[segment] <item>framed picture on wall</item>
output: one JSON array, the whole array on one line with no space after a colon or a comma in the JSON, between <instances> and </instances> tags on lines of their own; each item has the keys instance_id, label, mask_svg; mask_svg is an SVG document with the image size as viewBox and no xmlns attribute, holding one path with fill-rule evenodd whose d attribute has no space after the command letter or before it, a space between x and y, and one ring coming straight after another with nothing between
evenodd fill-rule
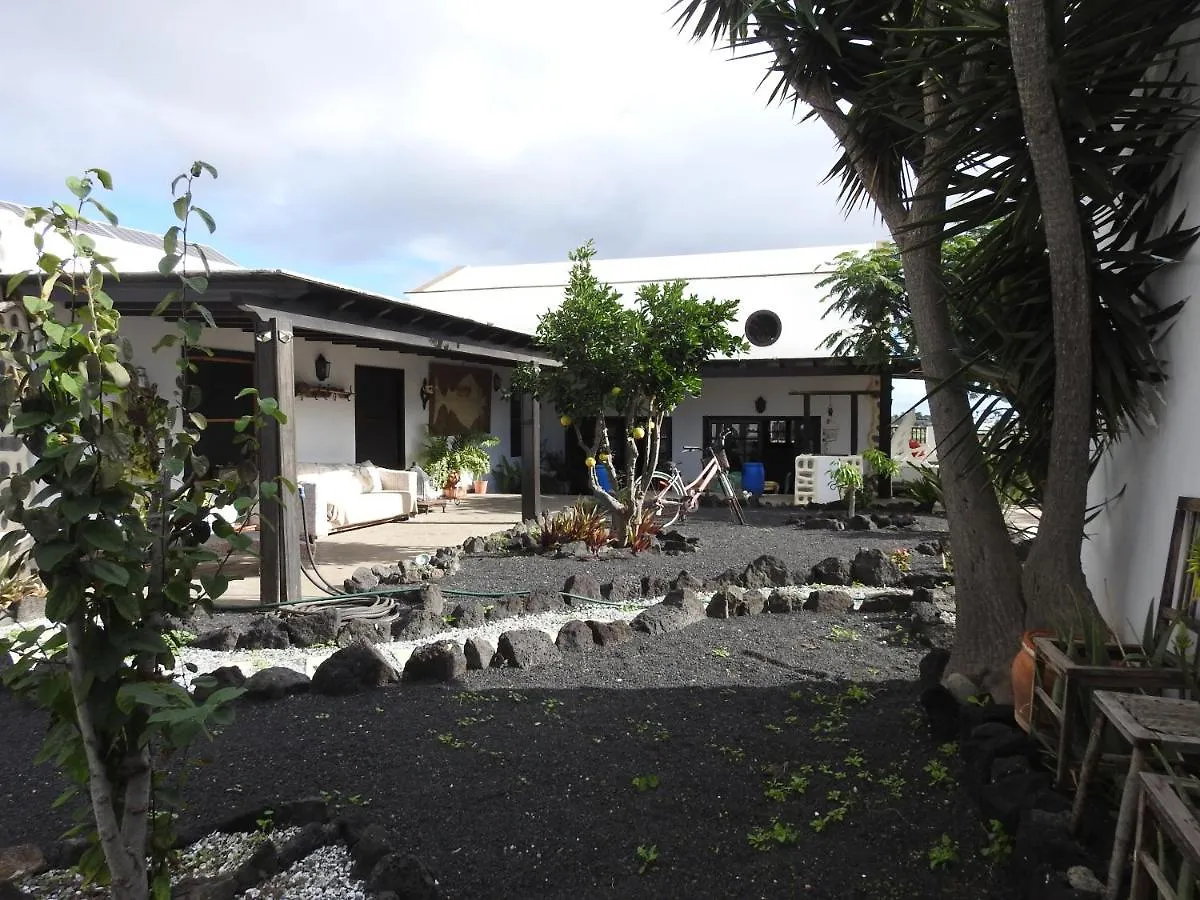
<instances>
[{"instance_id":1,"label":"framed picture on wall","mask_svg":"<svg viewBox=\"0 0 1200 900\"><path fill-rule=\"evenodd\" d=\"M429 380L433 389L433 395L429 404L429 428L431 434L445 436L466 434L470 432L486 432L490 430L492 390L492 372L488 368L430 362L429 367Z\"/></svg>"}]
</instances>

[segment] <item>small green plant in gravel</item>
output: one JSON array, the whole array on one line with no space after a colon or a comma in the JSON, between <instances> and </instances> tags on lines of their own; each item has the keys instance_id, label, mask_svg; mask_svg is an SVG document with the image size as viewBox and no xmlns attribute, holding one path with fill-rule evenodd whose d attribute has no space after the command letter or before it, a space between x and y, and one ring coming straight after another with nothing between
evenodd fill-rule
<instances>
[{"instance_id":1,"label":"small green plant in gravel","mask_svg":"<svg viewBox=\"0 0 1200 900\"><path fill-rule=\"evenodd\" d=\"M761 851L768 851L781 846L793 845L799 842L800 831L793 825L776 818L772 818L770 826L756 829L748 834L748 840L752 848Z\"/></svg>"},{"instance_id":2,"label":"small green plant in gravel","mask_svg":"<svg viewBox=\"0 0 1200 900\"><path fill-rule=\"evenodd\" d=\"M958 752L958 745L957 741L950 741L939 744L938 751L941 755L952 758L956 756Z\"/></svg>"},{"instance_id":3,"label":"small green plant in gravel","mask_svg":"<svg viewBox=\"0 0 1200 900\"><path fill-rule=\"evenodd\" d=\"M727 745L722 745L715 748L719 753L729 761L739 763L744 761L746 755L744 750L740 748Z\"/></svg>"},{"instance_id":4,"label":"small green plant in gravel","mask_svg":"<svg viewBox=\"0 0 1200 900\"><path fill-rule=\"evenodd\" d=\"M874 694L866 687L857 683L852 683L847 688L843 695L845 701L860 705L864 705L870 702L874 698Z\"/></svg>"},{"instance_id":5,"label":"small green plant in gravel","mask_svg":"<svg viewBox=\"0 0 1200 900\"><path fill-rule=\"evenodd\" d=\"M635 776L631 781L632 785L639 793L643 793L657 789L660 785L660 777L656 774L647 774L649 775Z\"/></svg>"},{"instance_id":6,"label":"small green plant in gravel","mask_svg":"<svg viewBox=\"0 0 1200 900\"><path fill-rule=\"evenodd\" d=\"M638 871L638 875L644 875L653 869L656 868L659 862L659 851L656 845L639 845L636 849L636 857L639 864Z\"/></svg>"},{"instance_id":7,"label":"small green plant in gravel","mask_svg":"<svg viewBox=\"0 0 1200 900\"><path fill-rule=\"evenodd\" d=\"M465 747L466 743L460 739L456 738L452 733L444 732L437 735L438 742L453 749L459 749Z\"/></svg>"},{"instance_id":8,"label":"small green plant in gravel","mask_svg":"<svg viewBox=\"0 0 1200 900\"><path fill-rule=\"evenodd\" d=\"M553 718L560 718L560 711L563 705L562 701L554 698L546 698L542 703L542 708L547 715Z\"/></svg>"},{"instance_id":9,"label":"small green plant in gravel","mask_svg":"<svg viewBox=\"0 0 1200 900\"><path fill-rule=\"evenodd\" d=\"M980 851L982 856L993 863L1002 863L1010 857L1013 851L1013 840L999 820L993 819L988 822L987 830L988 840L986 845Z\"/></svg>"},{"instance_id":10,"label":"small green plant in gravel","mask_svg":"<svg viewBox=\"0 0 1200 900\"><path fill-rule=\"evenodd\" d=\"M774 778L767 782L764 792L766 798L775 802L783 802L794 796L804 795L807 791L809 786L809 779L800 773L793 773L785 780Z\"/></svg>"},{"instance_id":11,"label":"small green plant in gravel","mask_svg":"<svg viewBox=\"0 0 1200 900\"><path fill-rule=\"evenodd\" d=\"M934 759L927 762L924 768L924 772L928 775L930 785L935 787L952 785L954 781L952 774L946 765L939 760Z\"/></svg>"},{"instance_id":12,"label":"small green plant in gravel","mask_svg":"<svg viewBox=\"0 0 1200 900\"><path fill-rule=\"evenodd\" d=\"M815 816L809 823L810 829L818 834L824 832L830 824L844 821L850 809L849 801L843 799L841 792L831 791L827 798L837 803L823 815Z\"/></svg>"},{"instance_id":13,"label":"small green plant in gravel","mask_svg":"<svg viewBox=\"0 0 1200 900\"><path fill-rule=\"evenodd\" d=\"M724 647L717 647L712 649L712 656L725 659L730 657L730 651Z\"/></svg>"},{"instance_id":14,"label":"small green plant in gravel","mask_svg":"<svg viewBox=\"0 0 1200 900\"><path fill-rule=\"evenodd\" d=\"M943 869L952 867L959 862L959 851L958 844L948 834L943 833L928 851L927 856L931 870Z\"/></svg>"},{"instance_id":15,"label":"small green plant in gravel","mask_svg":"<svg viewBox=\"0 0 1200 900\"><path fill-rule=\"evenodd\" d=\"M888 794L895 799L903 799L903 789L906 785L908 781L896 773L891 773L880 778L877 782L887 790Z\"/></svg>"},{"instance_id":16,"label":"small green plant in gravel","mask_svg":"<svg viewBox=\"0 0 1200 900\"><path fill-rule=\"evenodd\" d=\"M264 809L258 818L255 819L257 830L261 833L265 834L274 830L274 811L271 809Z\"/></svg>"},{"instance_id":17,"label":"small green plant in gravel","mask_svg":"<svg viewBox=\"0 0 1200 900\"><path fill-rule=\"evenodd\" d=\"M834 624L830 629L830 639L836 642L854 642L860 640L860 634L855 630L846 626Z\"/></svg>"}]
</instances>

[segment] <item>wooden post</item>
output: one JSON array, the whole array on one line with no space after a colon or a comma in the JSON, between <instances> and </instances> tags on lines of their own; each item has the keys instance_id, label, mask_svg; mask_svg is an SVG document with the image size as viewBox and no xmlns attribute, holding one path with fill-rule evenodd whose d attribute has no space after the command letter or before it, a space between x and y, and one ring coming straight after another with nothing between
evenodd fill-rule
<instances>
[{"instance_id":1,"label":"wooden post","mask_svg":"<svg viewBox=\"0 0 1200 900\"><path fill-rule=\"evenodd\" d=\"M283 481L276 500L260 497L260 566L261 604L301 600L299 497L296 492L285 485L296 485L295 402L294 349L291 323L283 317L256 322L255 339L255 381L260 397L275 399L285 420L282 424L273 422L259 429L259 484Z\"/></svg>"},{"instance_id":2,"label":"wooden post","mask_svg":"<svg viewBox=\"0 0 1200 900\"><path fill-rule=\"evenodd\" d=\"M880 389L878 401L879 407L879 420L877 442L878 449L890 457L891 453L891 430L893 387L893 381L890 373L883 373L880 380ZM890 479L880 476L878 486L878 496L882 498L892 498L892 483Z\"/></svg>"},{"instance_id":3,"label":"wooden post","mask_svg":"<svg viewBox=\"0 0 1200 900\"><path fill-rule=\"evenodd\" d=\"M540 401L532 395L522 395L521 401L522 465L522 520L540 518L541 510L541 487L540 482L541 460L540 448L541 438L541 410Z\"/></svg>"}]
</instances>

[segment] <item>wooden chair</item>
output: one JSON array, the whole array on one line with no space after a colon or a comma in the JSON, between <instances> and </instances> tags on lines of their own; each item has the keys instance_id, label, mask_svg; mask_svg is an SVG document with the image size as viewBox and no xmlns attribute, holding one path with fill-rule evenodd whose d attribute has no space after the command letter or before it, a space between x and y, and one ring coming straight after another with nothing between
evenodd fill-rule
<instances>
[{"instance_id":1,"label":"wooden chair","mask_svg":"<svg viewBox=\"0 0 1200 900\"><path fill-rule=\"evenodd\" d=\"M1105 900L1116 900L1134 832L1142 782L1140 777L1147 766L1147 756L1156 748L1186 756L1200 756L1200 702L1157 696L1099 690L1092 695L1096 714L1081 768L1079 784L1073 805L1071 827L1076 833L1081 823L1088 791L1096 773L1107 727L1111 725L1131 749L1106 883Z\"/></svg>"},{"instance_id":2,"label":"wooden chair","mask_svg":"<svg viewBox=\"0 0 1200 900\"><path fill-rule=\"evenodd\" d=\"M1183 793L1197 789L1196 785L1166 775L1144 772L1139 775L1140 786L1130 899L1135 900L1152 900L1156 896L1165 900L1181 900L1177 888L1180 882L1186 883L1200 873L1200 826ZM1159 848L1168 844L1179 854L1181 861L1176 883L1172 885L1171 874L1160 865Z\"/></svg>"}]
</instances>

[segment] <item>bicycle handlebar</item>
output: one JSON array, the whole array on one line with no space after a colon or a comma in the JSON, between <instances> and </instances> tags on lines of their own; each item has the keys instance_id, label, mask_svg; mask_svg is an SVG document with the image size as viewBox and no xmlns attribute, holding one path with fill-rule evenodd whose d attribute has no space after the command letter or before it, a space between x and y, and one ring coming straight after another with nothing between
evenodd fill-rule
<instances>
[{"instance_id":1,"label":"bicycle handlebar","mask_svg":"<svg viewBox=\"0 0 1200 900\"><path fill-rule=\"evenodd\" d=\"M696 452L701 450L702 448L695 446L683 446L681 449L682 452Z\"/></svg>"}]
</instances>

